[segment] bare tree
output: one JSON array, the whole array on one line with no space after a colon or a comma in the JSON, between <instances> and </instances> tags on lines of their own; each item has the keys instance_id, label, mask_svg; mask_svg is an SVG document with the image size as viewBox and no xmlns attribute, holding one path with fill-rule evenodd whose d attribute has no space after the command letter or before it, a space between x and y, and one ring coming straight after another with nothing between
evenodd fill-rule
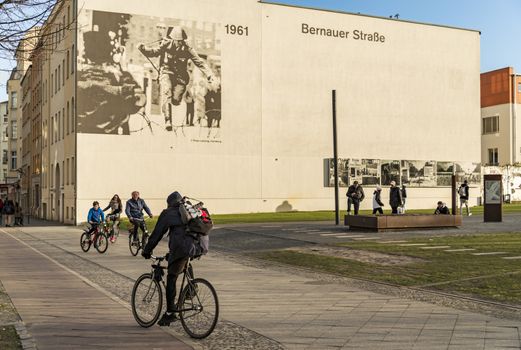
<instances>
[{"instance_id":1,"label":"bare tree","mask_svg":"<svg viewBox=\"0 0 521 350\"><path fill-rule=\"evenodd\" d=\"M14 59L16 50L29 51L33 50L36 45L45 45L47 41L39 33L38 28L42 27L55 7L65 0L0 0L0 58L9 59ZM53 26L50 31L46 31L46 36L51 35L55 32L66 29L70 27L70 23L66 23L63 27ZM19 46L21 40L25 40L29 45Z\"/></svg>"}]
</instances>

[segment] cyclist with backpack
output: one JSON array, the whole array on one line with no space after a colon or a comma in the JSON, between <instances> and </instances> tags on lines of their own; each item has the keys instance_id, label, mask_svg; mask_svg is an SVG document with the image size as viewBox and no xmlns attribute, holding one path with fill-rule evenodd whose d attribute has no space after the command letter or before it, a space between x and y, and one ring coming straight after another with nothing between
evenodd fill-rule
<instances>
[{"instance_id":1,"label":"cyclist with backpack","mask_svg":"<svg viewBox=\"0 0 521 350\"><path fill-rule=\"evenodd\" d=\"M145 233L145 228L143 210L147 213L150 218L154 218L151 211L144 200L139 197L140 193L137 191L133 191L129 200L127 200L126 205L125 212L130 222L134 225L132 234L134 242L138 242L138 229L141 228L142 232Z\"/></svg>"},{"instance_id":2,"label":"cyclist with backpack","mask_svg":"<svg viewBox=\"0 0 521 350\"><path fill-rule=\"evenodd\" d=\"M142 255L145 259L150 259L154 249L168 231L169 236L168 272L167 277L166 297L167 301L167 309L158 323L161 326L167 326L177 319L175 302L176 290L176 281L179 274L183 271L190 256L200 255L195 237L187 233L188 226L184 221L182 217L180 208L183 204L183 198L180 193L176 191L169 195L167 199L167 203L168 207L160 214L158 221L149 239L147 244L143 250ZM189 270L188 273L193 274Z\"/></svg>"}]
</instances>

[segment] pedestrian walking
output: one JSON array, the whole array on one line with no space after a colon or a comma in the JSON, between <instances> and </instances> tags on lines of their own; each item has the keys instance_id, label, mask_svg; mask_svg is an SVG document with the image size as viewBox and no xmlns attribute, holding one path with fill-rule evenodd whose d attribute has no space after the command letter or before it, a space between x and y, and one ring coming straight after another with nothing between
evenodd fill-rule
<instances>
[{"instance_id":1,"label":"pedestrian walking","mask_svg":"<svg viewBox=\"0 0 521 350\"><path fill-rule=\"evenodd\" d=\"M463 205L465 205L467 214L467 216L471 216L472 214L470 211L468 203L469 197L469 189L468 182L466 179L463 184L461 184L458 190L458 192L460 199L460 213L462 216L462 209Z\"/></svg>"},{"instance_id":2,"label":"pedestrian walking","mask_svg":"<svg viewBox=\"0 0 521 350\"><path fill-rule=\"evenodd\" d=\"M392 214L398 214L398 207L399 207L403 204L402 200L402 196L400 188L397 186L395 181L391 181L390 194L390 202L389 202L392 209Z\"/></svg>"},{"instance_id":3,"label":"pedestrian walking","mask_svg":"<svg viewBox=\"0 0 521 350\"><path fill-rule=\"evenodd\" d=\"M346 194L347 198L347 215L350 215L351 209L351 205L355 206L354 207L354 215L358 215L359 211L360 203L364 200L365 196L362 186L359 185L358 181L353 181L353 185L349 186L348 190Z\"/></svg>"},{"instance_id":4,"label":"pedestrian walking","mask_svg":"<svg viewBox=\"0 0 521 350\"><path fill-rule=\"evenodd\" d=\"M373 210L372 214L375 215L376 213L383 214L383 210L382 208L384 205L381 200L381 194L382 188L379 186L377 186L376 189L373 194Z\"/></svg>"}]
</instances>

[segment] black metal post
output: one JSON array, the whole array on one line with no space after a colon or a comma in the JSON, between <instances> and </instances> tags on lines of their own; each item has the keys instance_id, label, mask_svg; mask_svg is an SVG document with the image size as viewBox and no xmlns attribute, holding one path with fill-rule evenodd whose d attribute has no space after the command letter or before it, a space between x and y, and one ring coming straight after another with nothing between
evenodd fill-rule
<instances>
[{"instance_id":1,"label":"black metal post","mask_svg":"<svg viewBox=\"0 0 521 350\"><path fill-rule=\"evenodd\" d=\"M338 161L337 138L337 134L336 111L336 90L332 90L332 101L333 123L333 138L334 158L333 163L334 161L334 174L335 196L335 225L339 225L340 220L339 219L339 193L338 170Z\"/></svg>"},{"instance_id":2,"label":"black metal post","mask_svg":"<svg viewBox=\"0 0 521 350\"><path fill-rule=\"evenodd\" d=\"M456 204L456 175L452 175L451 191L452 211L452 215L457 215L458 213L458 207Z\"/></svg>"}]
</instances>

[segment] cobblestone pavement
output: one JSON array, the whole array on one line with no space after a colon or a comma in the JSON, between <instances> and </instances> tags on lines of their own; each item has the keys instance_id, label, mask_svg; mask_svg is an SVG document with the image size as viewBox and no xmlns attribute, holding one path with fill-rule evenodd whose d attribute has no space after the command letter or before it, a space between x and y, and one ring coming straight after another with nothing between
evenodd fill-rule
<instances>
[{"instance_id":1,"label":"cobblestone pavement","mask_svg":"<svg viewBox=\"0 0 521 350\"><path fill-rule=\"evenodd\" d=\"M204 341L189 343L195 347L223 349L355 349L520 349L521 345L519 329L521 322L445 307L388 294L377 293L361 289L356 281L319 278L313 274L286 268L278 268L215 250L194 265L197 276L210 280L218 292L222 316L217 331ZM22 230L10 229L0 235L0 249L5 251L2 245L13 244L14 237L60 263L125 302L128 298L133 280L149 269L149 263L140 258L130 256L125 235L103 255L93 251L82 253L79 246L80 229L68 227L35 227ZM228 247L228 251L268 249L289 244L288 239L276 240L276 235L295 240L291 245L314 244L310 239L303 240L296 237L297 233L283 230L296 225L259 225L235 227L222 231L216 230L211 243L220 248ZM178 324L170 330L183 341L186 337ZM8 259L0 260L0 279L2 279ZM305 227L309 231L325 226L311 224ZM316 232L302 232L299 236L315 236ZM248 230L262 233L254 235L246 235ZM339 240L328 236L319 236L329 240ZM161 249L167 250L163 243ZM128 313L129 321L133 317Z\"/></svg>"}]
</instances>

